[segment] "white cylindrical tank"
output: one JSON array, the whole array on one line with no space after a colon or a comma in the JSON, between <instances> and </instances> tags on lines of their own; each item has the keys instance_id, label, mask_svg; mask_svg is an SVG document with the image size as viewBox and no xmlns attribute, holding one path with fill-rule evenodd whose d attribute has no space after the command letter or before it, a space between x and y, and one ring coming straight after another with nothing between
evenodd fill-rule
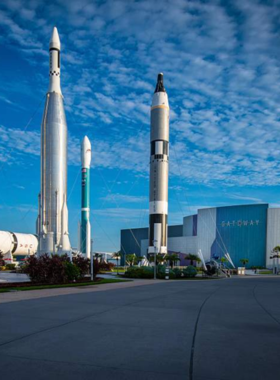
<instances>
[{"instance_id":1,"label":"white cylindrical tank","mask_svg":"<svg viewBox=\"0 0 280 380\"><path fill-rule=\"evenodd\" d=\"M4 255L8 253L13 251L14 247L14 239L13 235L9 232L5 231L0 231L0 252Z\"/></svg>"},{"instance_id":2,"label":"white cylindrical tank","mask_svg":"<svg viewBox=\"0 0 280 380\"><path fill-rule=\"evenodd\" d=\"M27 255L36 253L38 245L38 240L36 236L32 234L28 234L16 233L5 231L0 231L0 250L3 255L10 253L16 255Z\"/></svg>"},{"instance_id":3,"label":"white cylindrical tank","mask_svg":"<svg viewBox=\"0 0 280 380\"><path fill-rule=\"evenodd\" d=\"M38 244L38 240L36 236L32 234L31 234L14 233L15 236L17 241L17 246L13 254L18 255L34 254L37 250Z\"/></svg>"}]
</instances>

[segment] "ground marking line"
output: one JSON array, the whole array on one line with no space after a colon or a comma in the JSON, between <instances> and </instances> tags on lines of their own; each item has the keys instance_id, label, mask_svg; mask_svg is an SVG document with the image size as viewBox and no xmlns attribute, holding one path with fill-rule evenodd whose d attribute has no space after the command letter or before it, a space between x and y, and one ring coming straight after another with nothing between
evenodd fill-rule
<instances>
[{"instance_id":1,"label":"ground marking line","mask_svg":"<svg viewBox=\"0 0 280 380\"><path fill-rule=\"evenodd\" d=\"M209 295L207 297L200 306L195 324L195 325L192 342L190 359L189 366L189 380L193 380L193 367L194 355L195 347L196 337L198 326L199 321L202 310L204 306L207 302L220 288L220 286L216 289Z\"/></svg>"}]
</instances>

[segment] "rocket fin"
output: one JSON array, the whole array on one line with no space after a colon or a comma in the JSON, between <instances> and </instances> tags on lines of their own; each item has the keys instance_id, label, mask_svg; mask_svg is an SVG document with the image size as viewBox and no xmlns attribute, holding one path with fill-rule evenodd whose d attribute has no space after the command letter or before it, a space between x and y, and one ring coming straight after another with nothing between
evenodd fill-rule
<instances>
[{"instance_id":1,"label":"rocket fin","mask_svg":"<svg viewBox=\"0 0 280 380\"><path fill-rule=\"evenodd\" d=\"M64 199L62 211L61 220L61 249L63 253L67 253L71 252L71 247L67 225L68 215L68 210L66 202L66 197L64 194Z\"/></svg>"}]
</instances>

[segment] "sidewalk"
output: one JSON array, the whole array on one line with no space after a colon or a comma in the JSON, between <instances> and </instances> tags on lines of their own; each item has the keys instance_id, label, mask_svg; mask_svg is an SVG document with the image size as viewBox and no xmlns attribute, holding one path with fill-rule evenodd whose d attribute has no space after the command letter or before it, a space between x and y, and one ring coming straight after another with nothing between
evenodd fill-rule
<instances>
[{"instance_id":1,"label":"sidewalk","mask_svg":"<svg viewBox=\"0 0 280 380\"><path fill-rule=\"evenodd\" d=\"M25 274L20 273L2 272L0 270L0 283L20 282L28 282L30 281L29 277Z\"/></svg>"},{"instance_id":2,"label":"sidewalk","mask_svg":"<svg viewBox=\"0 0 280 380\"><path fill-rule=\"evenodd\" d=\"M37 290L23 291L19 291L4 293L0 293L0 303L15 302L17 301L34 299L66 295L105 291L110 290L128 288L146 285L149 285L161 283L166 283L161 280L139 280L133 280L129 282L112 283L100 285L94 285L77 287L67 288L60 288Z\"/></svg>"}]
</instances>

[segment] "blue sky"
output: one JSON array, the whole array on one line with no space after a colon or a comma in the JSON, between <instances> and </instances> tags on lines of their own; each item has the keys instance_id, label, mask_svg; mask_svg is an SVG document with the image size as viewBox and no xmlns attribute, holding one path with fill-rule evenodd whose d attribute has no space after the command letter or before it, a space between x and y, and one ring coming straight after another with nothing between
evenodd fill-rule
<instances>
[{"instance_id":1,"label":"blue sky","mask_svg":"<svg viewBox=\"0 0 280 380\"><path fill-rule=\"evenodd\" d=\"M40 127L45 96L48 86L48 45L53 25L57 26L62 44L61 61L61 77L69 134L68 183L69 228L72 245L77 245L77 225L80 214L80 143L85 133L90 138L93 152L91 178L91 209L92 229L95 250L118 250L120 229L148 226L149 152L149 108L158 72L164 72L171 110L170 139L169 225L181 223L183 216L195 212L200 207L267 202L276 207L280 206L280 148L280 1L237 0L231 1L141 0L105 1L71 0L43 1L6 0L0 4L0 229L18 232L34 232L37 213L37 196L40 189Z\"/></svg>"}]
</instances>

